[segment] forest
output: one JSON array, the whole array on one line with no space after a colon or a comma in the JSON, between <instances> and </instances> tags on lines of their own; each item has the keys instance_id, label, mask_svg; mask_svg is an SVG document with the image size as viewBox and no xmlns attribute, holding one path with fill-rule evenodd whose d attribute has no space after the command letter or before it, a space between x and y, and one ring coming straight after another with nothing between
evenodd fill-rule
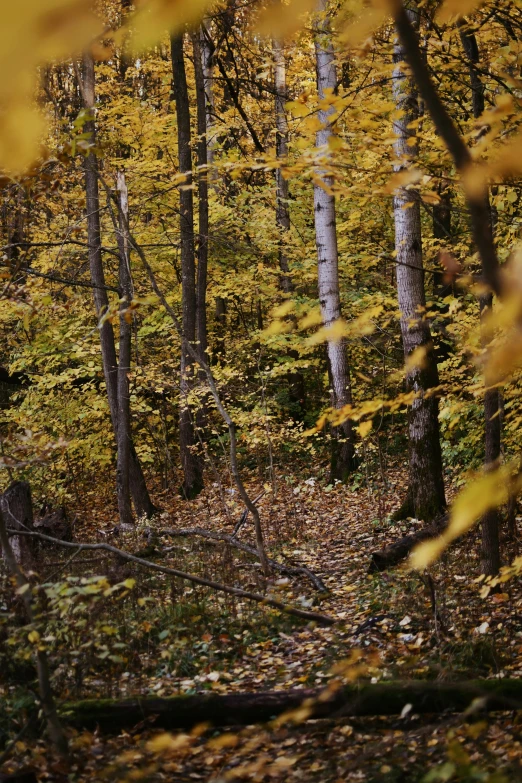
<instances>
[{"instance_id":1,"label":"forest","mask_svg":"<svg viewBox=\"0 0 522 783\"><path fill-rule=\"evenodd\" d=\"M0 783L151 782L417 783L522 781L522 398L522 4L513 0L23 0L1 3L0 83Z\"/></svg>"}]
</instances>

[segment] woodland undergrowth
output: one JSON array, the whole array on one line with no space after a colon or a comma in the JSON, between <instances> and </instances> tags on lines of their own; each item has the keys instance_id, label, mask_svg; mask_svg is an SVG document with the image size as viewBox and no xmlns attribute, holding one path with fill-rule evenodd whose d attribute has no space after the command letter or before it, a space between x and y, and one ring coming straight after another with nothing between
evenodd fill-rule
<instances>
[{"instance_id":1,"label":"woodland undergrowth","mask_svg":"<svg viewBox=\"0 0 522 783\"><path fill-rule=\"evenodd\" d=\"M384 574L368 574L369 552L421 526L415 519L393 524L389 519L404 490L404 468L398 463L370 485L364 473L355 475L351 484L326 485L322 478L302 470L277 477L275 493L267 490L259 502L270 556L282 562L307 566L322 578L329 592L319 594L307 580L272 575L270 589L288 603L331 615L338 621L332 628L321 628L246 602L103 557L42 549L38 579L47 585L45 638L53 669L53 684L59 701L98 697L192 694L209 690L224 693L324 685L341 670L349 681L411 679L450 680L522 676L522 589L516 579L486 598L480 596L479 565L474 531L452 547L428 573L417 573L405 566ZM204 725L189 734L165 735L144 724L110 739L98 733L76 732L73 737L73 773L54 761L44 742L25 736L16 742L7 769L28 765L50 780L318 780L429 780L447 780L500 780L489 773L505 767L508 780L516 780L522 755L517 720L506 714L485 719L441 716L428 720L407 712L399 718L316 721L301 725L280 725L221 732ZM212 485L190 504L180 500L164 502L162 514L150 524L140 524L134 533L118 534L104 520L103 506L76 512L82 540L107 541L153 560L258 592L264 585L256 559L227 545L191 536L173 539L160 534L161 529L196 526L227 533L243 509L231 487ZM27 642L27 627L11 628L2 652L2 695L8 710L1 731L12 737L21 727L24 699L31 704L31 642ZM505 563L517 553L518 542L502 537ZM254 539L249 519L238 535L243 542ZM249 490L259 494L263 487L252 472ZM229 508L229 517L222 506L223 494ZM16 601L6 608L16 615Z\"/></svg>"}]
</instances>

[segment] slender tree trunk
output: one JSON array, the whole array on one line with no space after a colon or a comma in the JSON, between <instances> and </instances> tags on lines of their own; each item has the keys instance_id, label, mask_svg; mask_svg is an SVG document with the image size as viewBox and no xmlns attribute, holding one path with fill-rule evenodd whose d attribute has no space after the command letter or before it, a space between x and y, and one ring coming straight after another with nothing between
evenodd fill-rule
<instances>
[{"instance_id":1,"label":"slender tree trunk","mask_svg":"<svg viewBox=\"0 0 522 783\"><path fill-rule=\"evenodd\" d=\"M486 392L484 397L485 451L485 471L494 470L498 465L501 455L501 436L500 393L498 387L491 387L485 377ZM500 511L496 508L487 512L481 520L482 546L482 568L484 573L489 576L497 575L501 565L499 541ZM460 37L463 49L468 60L472 100L472 113L475 118L479 118L485 110L484 87L475 66L480 62L480 54L476 37L465 25L460 25ZM481 321L483 322L493 307L493 297L490 292L479 299ZM489 215L492 216L490 200L488 191L487 198ZM493 233L493 223L491 219L491 232Z\"/></svg>"},{"instance_id":2,"label":"slender tree trunk","mask_svg":"<svg viewBox=\"0 0 522 783\"><path fill-rule=\"evenodd\" d=\"M199 37L200 55L203 79L205 103L206 129L206 157L209 168L209 173L211 181L215 179L215 172L212 168L214 163L216 139L214 129L213 131L215 110L214 85L214 50L210 40L209 21L204 19L199 30Z\"/></svg>"},{"instance_id":3,"label":"slender tree trunk","mask_svg":"<svg viewBox=\"0 0 522 783\"><path fill-rule=\"evenodd\" d=\"M409 408L408 419L409 443L409 489L406 503L401 510L402 516L412 515L429 522L441 514L446 506L442 466L437 397L426 393L439 383L429 324L422 315L426 302L425 298L420 209L417 195L400 187L394 197L394 207L397 293L401 315L401 329L405 360L421 345L426 351L423 367L413 368L406 376L407 391L414 391L419 395ZM396 42L394 52L393 92L397 109L402 115L394 123L396 138L394 149L396 161L394 169L397 173L407 168L418 153L415 127L410 127L419 117L418 101L414 83L405 73L405 56L400 42ZM416 12L410 10L409 14L416 24L418 18Z\"/></svg>"},{"instance_id":4,"label":"slender tree trunk","mask_svg":"<svg viewBox=\"0 0 522 783\"><path fill-rule=\"evenodd\" d=\"M193 345L196 340L196 315L197 311L193 205L193 191L186 186L192 184L192 172L190 110L183 49L184 37L182 33L171 38L171 49L173 73L173 87L176 107L178 142L179 168L186 178L184 185L180 189L180 229L182 292L182 328L184 338ZM188 400L188 396L194 385L194 361L182 344L181 351L180 404L180 449L184 478L182 490L185 497L192 500L203 488L202 465L196 450L196 438L193 419Z\"/></svg>"},{"instance_id":5,"label":"slender tree trunk","mask_svg":"<svg viewBox=\"0 0 522 783\"><path fill-rule=\"evenodd\" d=\"M498 466L501 456L501 421L499 407L500 397L498 388L491 387L486 376L484 380L486 388L484 399L485 445L485 471L495 470ZM499 540L500 512L498 508L493 508L484 515L481 520L482 548L482 571L488 576L494 576L498 573L501 564ZM491 310L493 303L493 295L489 293L480 298L480 316L482 322Z\"/></svg>"},{"instance_id":6,"label":"slender tree trunk","mask_svg":"<svg viewBox=\"0 0 522 783\"><path fill-rule=\"evenodd\" d=\"M317 169L314 187L314 207L316 242L318 261L318 284L321 313L324 325L329 326L341 317L338 267L335 198L331 191L334 179L323 169ZM318 8L319 14L315 27L316 70L319 100L323 99L329 90L335 90L337 82L334 51L328 22L325 16L327 0L319 0ZM351 403L351 387L346 342L342 340L327 342L327 352L331 379L333 408L339 409ZM347 419L338 429L337 436L338 440L333 449L331 478L344 480L355 466L354 434L351 420ZM323 127L317 132L316 141L317 147L325 149L333 132L330 120L331 111L321 111L317 114Z\"/></svg>"},{"instance_id":7,"label":"slender tree trunk","mask_svg":"<svg viewBox=\"0 0 522 783\"><path fill-rule=\"evenodd\" d=\"M30 485L26 482L20 481L14 481L0 496L0 510L10 529L34 530L34 517ZM11 551L16 561L24 571L29 572L35 567L35 554L34 547L30 543L31 539L26 537L13 535L10 539Z\"/></svg>"},{"instance_id":8,"label":"slender tree trunk","mask_svg":"<svg viewBox=\"0 0 522 783\"><path fill-rule=\"evenodd\" d=\"M200 48L201 36L195 32L192 37L195 75L197 107L197 128L198 134L197 151L198 173L198 212L199 222L197 256L198 260L196 286L196 332L199 348L205 356L207 349L207 324L206 301L209 237L209 210L207 116L204 72L202 65L203 54Z\"/></svg>"},{"instance_id":9,"label":"slender tree trunk","mask_svg":"<svg viewBox=\"0 0 522 783\"><path fill-rule=\"evenodd\" d=\"M91 151L85 158L85 182L87 221L88 250L91 280L94 286L93 291L96 314L98 319L109 307L105 283L101 245L100 212L98 180L98 162L95 154ZM118 367L113 328L107 319L99 329L103 368L113 429L117 441L118 411ZM130 488L137 517L143 516L152 517L156 510L150 498L140 464L132 442L128 445L130 449ZM83 80L82 89L84 106L92 114L85 124L85 132L90 133L92 142L95 142L96 132L94 116L95 94L95 70L92 55L85 53L83 59Z\"/></svg>"},{"instance_id":10,"label":"slender tree trunk","mask_svg":"<svg viewBox=\"0 0 522 783\"><path fill-rule=\"evenodd\" d=\"M132 313L128 308L133 298L133 290L127 234L128 216L128 192L124 174L121 170L117 175L117 188L119 196L119 229L118 236L119 258L119 286L121 299L119 325L119 358L117 382L118 421L117 432L117 486L120 523L123 527L132 527L133 523L130 499L130 444L131 440L130 419L129 379L131 355Z\"/></svg>"},{"instance_id":11,"label":"slender tree trunk","mask_svg":"<svg viewBox=\"0 0 522 783\"><path fill-rule=\"evenodd\" d=\"M33 633L38 634L34 640L41 708L46 720L49 736L59 753L64 757L68 757L68 743L57 713L51 686L51 674L45 646L38 642L40 635L38 629L34 628ZM30 624L35 625L38 617L33 607L31 586L20 567L11 546L6 526L3 510L0 507L0 544L7 567L15 581L18 593L21 597L24 604L27 619Z\"/></svg>"},{"instance_id":12,"label":"slender tree trunk","mask_svg":"<svg viewBox=\"0 0 522 783\"><path fill-rule=\"evenodd\" d=\"M273 39L273 46L275 105L276 141L276 156L279 161L286 161L288 154L288 124L285 106L288 99L286 80L286 69L284 45L280 39ZM281 274L279 280L280 287L284 293L289 295L293 292L294 286L289 271L289 265L287 253L288 235L291 226L289 206L289 186L288 181L283 175L282 168L276 168L275 172L276 184L276 221L279 232L279 266ZM292 371L288 377L291 412L296 418L301 419L304 412L305 394L305 385L303 373L299 371ZM293 350L288 353L292 360L296 361L299 357L297 351Z\"/></svg>"},{"instance_id":13,"label":"slender tree trunk","mask_svg":"<svg viewBox=\"0 0 522 783\"><path fill-rule=\"evenodd\" d=\"M220 296L216 296L215 305L215 318L217 325L216 345L214 352L215 362L219 364L224 363L226 353L225 332L227 320L227 300Z\"/></svg>"},{"instance_id":14,"label":"slender tree trunk","mask_svg":"<svg viewBox=\"0 0 522 783\"><path fill-rule=\"evenodd\" d=\"M287 101L286 70L284 48L283 41L274 38L273 46L276 136L276 156L279 161L285 161L288 154L288 125L285 107ZM290 229L290 217L288 204L289 192L288 180L284 177L281 167L275 169L276 185L276 221L280 232L279 251L279 264L281 272L280 281L280 287L286 293L290 293L293 289L292 281L289 275L289 268L286 250L286 235Z\"/></svg>"},{"instance_id":15,"label":"slender tree trunk","mask_svg":"<svg viewBox=\"0 0 522 783\"><path fill-rule=\"evenodd\" d=\"M414 28L402 3L396 2L393 8L393 14L402 45L419 90L439 134L443 139L452 157L458 171L461 175L472 163L472 156L469 149L444 105L434 85L420 51L418 37ZM483 282L500 298L504 293L504 285L500 271L491 222L491 211L488 195L466 193L466 199L470 215L473 236L481 261ZM498 518L496 536L487 534L488 546L498 540ZM491 519L486 519L486 526L491 533L492 524ZM488 558L492 555L490 562L493 564L498 555L490 552ZM490 415L486 414L486 421L491 424L493 420ZM492 566L486 562L485 566L493 571ZM475 111L480 107L475 102Z\"/></svg>"}]
</instances>

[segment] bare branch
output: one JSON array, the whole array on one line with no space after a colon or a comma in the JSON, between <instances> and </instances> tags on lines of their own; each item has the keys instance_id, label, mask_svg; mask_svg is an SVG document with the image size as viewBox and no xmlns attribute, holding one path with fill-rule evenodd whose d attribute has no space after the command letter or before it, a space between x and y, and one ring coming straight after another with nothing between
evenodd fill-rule
<instances>
[{"instance_id":1,"label":"bare branch","mask_svg":"<svg viewBox=\"0 0 522 783\"><path fill-rule=\"evenodd\" d=\"M38 532L8 529L9 535L20 535L29 536L43 540L65 548L73 548L79 551L88 550L101 550L110 552L124 560L136 563L145 568L169 575L222 592L259 603L259 604L271 606L284 613L317 623L323 626L329 626L335 624L335 619L327 615L303 610L287 605L276 599L227 585L194 575L166 566L162 566L146 559L131 554L105 543L93 543L67 542Z\"/></svg>"}]
</instances>

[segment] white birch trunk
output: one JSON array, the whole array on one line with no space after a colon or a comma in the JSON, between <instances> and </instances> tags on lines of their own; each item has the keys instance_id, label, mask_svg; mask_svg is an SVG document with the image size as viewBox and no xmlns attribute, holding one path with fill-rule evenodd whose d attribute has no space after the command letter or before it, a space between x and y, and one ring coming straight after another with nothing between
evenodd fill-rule
<instances>
[{"instance_id":1,"label":"white birch trunk","mask_svg":"<svg viewBox=\"0 0 522 783\"><path fill-rule=\"evenodd\" d=\"M314 203L316 242L318 261L318 284L321 313L324 325L328 326L341 317L339 285L335 198L331 191L333 180L325 169L317 168L315 172ZM319 0L318 7L319 17L315 25L315 47L318 94L321 101L329 91L336 89L337 83L335 56L328 22L325 17L326 0ZM351 388L345 340L327 342L327 349L332 391L332 404L334 408L341 408L351 402ZM337 465L333 465L331 477L344 479L354 466L353 427L348 419L341 427L344 443L337 457ZM327 143L333 133L330 110L317 113L322 126L316 136L316 145L323 150L324 158L328 157Z\"/></svg>"},{"instance_id":2,"label":"white birch trunk","mask_svg":"<svg viewBox=\"0 0 522 783\"><path fill-rule=\"evenodd\" d=\"M214 62L213 49L207 36L210 24L209 20L203 19L199 33L201 59L205 94L206 126L207 164L210 170L210 179L215 179L215 173L212 169L215 158L215 149L217 140L215 127L215 107L214 84Z\"/></svg>"}]
</instances>

